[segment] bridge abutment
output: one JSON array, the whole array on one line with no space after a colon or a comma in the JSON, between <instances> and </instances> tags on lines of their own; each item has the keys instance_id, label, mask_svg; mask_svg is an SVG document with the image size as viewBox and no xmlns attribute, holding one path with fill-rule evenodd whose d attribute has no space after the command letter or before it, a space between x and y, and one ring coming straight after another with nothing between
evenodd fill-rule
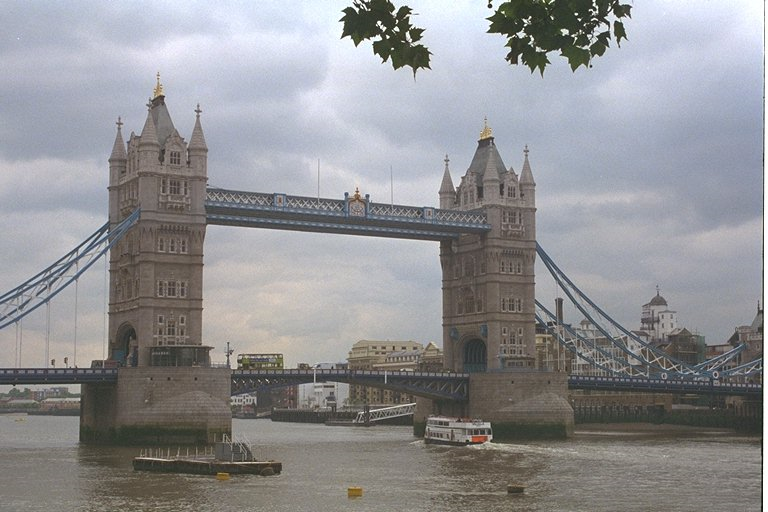
<instances>
[{"instance_id":1,"label":"bridge abutment","mask_svg":"<svg viewBox=\"0 0 768 512\"><path fill-rule=\"evenodd\" d=\"M119 369L117 384L83 384L80 426L80 441L85 443L131 445L207 444L221 438L222 434L231 435L231 411L229 405L231 390L231 371L225 368L181 367L140 367Z\"/></svg>"}]
</instances>

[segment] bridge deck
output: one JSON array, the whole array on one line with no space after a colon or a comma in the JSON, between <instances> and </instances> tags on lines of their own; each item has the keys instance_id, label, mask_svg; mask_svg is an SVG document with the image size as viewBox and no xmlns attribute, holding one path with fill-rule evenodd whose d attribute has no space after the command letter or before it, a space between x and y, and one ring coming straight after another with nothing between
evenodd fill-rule
<instances>
[{"instance_id":1,"label":"bridge deck","mask_svg":"<svg viewBox=\"0 0 768 512\"><path fill-rule=\"evenodd\" d=\"M261 193L208 188L205 205L208 224L265 228L313 232L334 233L434 241L457 238L460 234L488 232L490 227L483 212L444 210L435 208L373 203L366 199L364 212L356 216L348 210L349 199L312 198L275 193Z\"/></svg>"},{"instance_id":2,"label":"bridge deck","mask_svg":"<svg viewBox=\"0 0 768 512\"><path fill-rule=\"evenodd\" d=\"M238 394L268 388L279 387L314 382L335 381L384 388L429 398L463 401L468 399L470 375L466 373L459 373L358 370L311 370L285 369L281 370L232 370L232 394ZM569 379L569 389L583 389L636 392L692 394L709 394L762 397L763 389L761 384L729 383L713 380L674 380L621 377L607 377L572 375ZM5 368L0 370L0 385L65 384L81 384L117 381L118 371L130 371L130 368L87 369Z\"/></svg>"}]
</instances>

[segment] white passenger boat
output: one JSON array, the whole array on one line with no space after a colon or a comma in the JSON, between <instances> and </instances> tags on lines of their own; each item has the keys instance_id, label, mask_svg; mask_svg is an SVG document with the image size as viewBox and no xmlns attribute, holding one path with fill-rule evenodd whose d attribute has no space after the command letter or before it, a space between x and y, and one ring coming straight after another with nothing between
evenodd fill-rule
<instances>
[{"instance_id":1,"label":"white passenger boat","mask_svg":"<svg viewBox=\"0 0 768 512\"><path fill-rule=\"evenodd\" d=\"M492 432L491 424L478 419L471 419L440 416L429 416L427 421L424 439L426 443L454 445L459 445L482 444L491 441L493 437Z\"/></svg>"}]
</instances>

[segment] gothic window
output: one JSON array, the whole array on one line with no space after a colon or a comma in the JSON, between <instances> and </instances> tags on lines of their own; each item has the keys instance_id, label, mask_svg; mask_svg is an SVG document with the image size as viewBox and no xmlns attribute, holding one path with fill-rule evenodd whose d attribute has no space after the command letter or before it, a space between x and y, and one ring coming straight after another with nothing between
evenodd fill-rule
<instances>
[{"instance_id":1,"label":"gothic window","mask_svg":"<svg viewBox=\"0 0 768 512\"><path fill-rule=\"evenodd\" d=\"M462 297L463 305L462 304L463 313L468 314L473 313L477 310L476 305L475 297L473 291L468 287L463 289L461 293Z\"/></svg>"},{"instance_id":2,"label":"gothic window","mask_svg":"<svg viewBox=\"0 0 768 512\"><path fill-rule=\"evenodd\" d=\"M179 195L180 193L181 187L181 183L180 181L175 179L171 179L170 181L169 179L169 194L174 195Z\"/></svg>"},{"instance_id":3,"label":"gothic window","mask_svg":"<svg viewBox=\"0 0 768 512\"><path fill-rule=\"evenodd\" d=\"M187 286L186 282L182 281L178 283L178 287L179 297L184 298L186 298L187 294Z\"/></svg>"},{"instance_id":4,"label":"gothic window","mask_svg":"<svg viewBox=\"0 0 768 512\"><path fill-rule=\"evenodd\" d=\"M159 237L158 240L158 252L165 252L165 238L163 237Z\"/></svg>"},{"instance_id":5,"label":"gothic window","mask_svg":"<svg viewBox=\"0 0 768 512\"><path fill-rule=\"evenodd\" d=\"M175 336L176 334L176 321L173 319L169 319L167 325L166 332L168 336Z\"/></svg>"},{"instance_id":6,"label":"gothic window","mask_svg":"<svg viewBox=\"0 0 768 512\"><path fill-rule=\"evenodd\" d=\"M168 251L171 253L175 253L177 252L176 248L176 244L177 240L173 237L169 239L169 244Z\"/></svg>"},{"instance_id":7,"label":"gothic window","mask_svg":"<svg viewBox=\"0 0 768 512\"><path fill-rule=\"evenodd\" d=\"M167 192L167 180L164 178L162 178L160 182L160 193L162 194L166 194Z\"/></svg>"},{"instance_id":8,"label":"gothic window","mask_svg":"<svg viewBox=\"0 0 768 512\"><path fill-rule=\"evenodd\" d=\"M164 281L158 281L157 286L157 296L160 297L164 297L166 294L166 282Z\"/></svg>"},{"instance_id":9,"label":"gothic window","mask_svg":"<svg viewBox=\"0 0 768 512\"><path fill-rule=\"evenodd\" d=\"M181 183L183 183L183 192L184 196L188 196L189 194L189 186L187 181L185 180Z\"/></svg>"},{"instance_id":10,"label":"gothic window","mask_svg":"<svg viewBox=\"0 0 768 512\"><path fill-rule=\"evenodd\" d=\"M522 306L522 299L506 296L501 298L501 312L509 312L518 313L523 311Z\"/></svg>"},{"instance_id":11,"label":"gothic window","mask_svg":"<svg viewBox=\"0 0 768 512\"><path fill-rule=\"evenodd\" d=\"M181 163L181 156L179 151L171 151L170 154L169 160L171 165L180 165Z\"/></svg>"},{"instance_id":12,"label":"gothic window","mask_svg":"<svg viewBox=\"0 0 768 512\"><path fill-rule=\"evenodd\" d=\"M160 324L164 324L165 321L164 316L165 315L158 315L157 323Z\"/></svg>"},{"instance_id":13,"label":"gothic window","mask_svg":"<svg viewBox=\"0 0 768 512\"><path fill-rule=\"evenodd\" d=\"M183 254L187 254L188 252L187 243L187 239L183 236L180 240L179 246L180 250L179 252Z\"/></svg>"},{"instance_id":14,"label":"gothic window","mask_svg":"<svg viewBox=\"0 0 768 512\"><path fill-rule=\"evenodd\" d=\"M166 295L169 297L176 297L177 295L177 283L174 281L169 281L167 282Z\"/></svg>"},{"instance_id":15,"label":"gothic window","mask_svg":"<svg viewBox=\"0 0 768 512\"><path fill-rule=\"evenodd\" d=\"M463 274L465 277L469 277L473 275L474 275L474 259L473 257L469 257L463 260Z\"/></svg>"}]
</instances>

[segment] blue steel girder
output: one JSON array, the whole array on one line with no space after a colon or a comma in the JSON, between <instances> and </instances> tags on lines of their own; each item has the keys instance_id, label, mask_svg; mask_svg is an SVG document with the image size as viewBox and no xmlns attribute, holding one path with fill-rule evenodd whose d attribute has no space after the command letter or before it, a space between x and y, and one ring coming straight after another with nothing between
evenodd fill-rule
<instances>
[{"instance_id":1,"label":"blue steel girder","mask_svg":"<svg viewBox=\"0 0 768 512\"><path fill-rule=\"evenodd\" d=\"M437 400L467 401L468 397L469 375L461 373L360 370L309 370L288 369L284 370L232 370L232 394L239 394L260 390L314 382L337 382L375 387Z\"/></svg>"},{"instance_id":2,"label":"blue steel girder","mask_svg":"<svg viewBox=\"0 0 768 512\"><path fill-rule=\"evenodd\" d=\"M366 197L364 210L355 215L348 208L350 199L340 199L314 198L276 193L260 193L208 188L205 206L208 225L238 226L313 232L332 233L434 241L454 239L463 234L488 232L490 228L484 212L444 210L435 208L373 203Z\"/></svg>"},{"instance_id":3,"label":"blue steel girder","mask_svg":"<svg viewBox=\"0 0 768 512\"><path fill-rule=\"evenodd\" d=\"M51 300L60 292L74 282L99 259L107 253L113 245L117 243L139 219L141 210L137 209L117 224L111 227L109 222L106 223L75 248L45 269L15 288L0 296L0 329L20 321L27 315Z\"/></svg>"},{"instance_id":4,"label":"blue steel girder","mask_svg":"<svg viewBox=\"0 0 768 512\"><path fill-rule=\"evenodd\" d=\"M62 368L58 369L46 368L5 368L0 370L0 385L20 385L43 384L76 384L117 382L118 368Z\"/></svg>"},{"instance_id":5,"label":"blue steel girder","mask_svg":"<svg viewBox=\"0 0 768 512\"><path fill-rule=\"evenodd\" d=\"M633 378L629 377L618 377L571 375L569 379L569 389L575 389L609 391L621 391L682 394L708 394L732 396L742 396L762 399L763 389L761 384L721 382L715 379L704 378L696 379Z\"/></svg>"}]
</instances>

